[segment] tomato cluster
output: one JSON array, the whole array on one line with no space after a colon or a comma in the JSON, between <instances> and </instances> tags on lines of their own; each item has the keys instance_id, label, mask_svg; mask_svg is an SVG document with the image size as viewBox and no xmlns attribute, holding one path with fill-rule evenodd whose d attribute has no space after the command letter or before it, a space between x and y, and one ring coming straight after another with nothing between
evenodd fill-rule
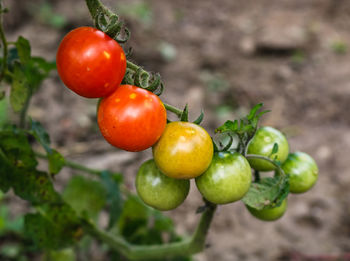
<instances>
[{"instance_id":1,"label":"tomato cluster","mask_svg":"<svg viewBox=\"0 0 350 261\"><path fill-rule=\"evenodd\" d=\"M310 189L316 182L318 175L317 165L311 157L304 153L298 152L289 154L289 147L287 139L281 132L271 127L263 127L257 130L248 144L244 154L253 154L260 157L246 159L242 154L225 149L221 151L216 150L210 135L199 125L186 120L167 123L167 115L164 105L158 96L153 93L142 88L121 83L125 75L127 63L123 49L117 42L101 31L90 27L80 27L67 34L62 41L57 52L57 64L58 72L62 80L67 87L81 96L89 98L101 98L98 104L97 113L97 122L103 136L111 145L124 150L136 152L152 147L153 159L144 162L139 169L136 178L136 189L141 199L148 205L160 210L171 210L180 205L186 198L189 192L190 184L189 180L193 178L199 191L206 200L214 204L228 204L242 199L250 189L252 181L252 168L256 171L272 171L276 170L276 164L270 163L280 162L282 170L290 176L290 193L302 193ZM251 214L263 220L274 220L280 218L286 210L287 200L285 199L281 205L268 209L258 210L247 206Z\"/></svg>"},{"instance_id":2,"label":"tomato cluster","mask_svg":"<svg viewBox=\"0 0 350 261\"><path fill-rule=\"evenodd\" d=\"M318 168L314 160L308 154L301 152L289 153L289 145L285 136L279 131L271 127L261 127L256 131L255 135L248 145L248 154L253 154L267 157L278 162L285 174L289 175L289 184L290 186L289 191L292 193L302 193L311 189L318 179ZM287 208L287 199L285 199L280 206L268 209L257 210L247 206L247 208L251 214L259 219L266 221L273 221L283 216ZM253 169L257 171L272 171L276 169L274 165L267 161L262 159L249 159L249 162ZM278 151L272 154L273 148L277 143ZM274 175L278 175L277 171Z\"/></svg>"}]
</instances>

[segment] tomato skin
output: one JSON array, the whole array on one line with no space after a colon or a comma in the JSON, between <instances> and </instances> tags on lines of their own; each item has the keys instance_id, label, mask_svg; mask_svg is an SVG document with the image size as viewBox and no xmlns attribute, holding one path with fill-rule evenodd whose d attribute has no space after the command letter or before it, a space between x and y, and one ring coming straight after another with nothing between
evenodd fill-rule
<instances>
[{"instance_id":1,"label":"tomato skin","mask_svg":"<svg viewBox=\"0 0 350 261\"><path fill-rule=\"evenodd\" d=\"M282 168L286 174L289 174L290 192L293 193L303 193L307 191L312 188L315 184L318 178L318 168L316 163L312 157L307 154L303 152L296 152L288 155L287 160L282 164Z\"/></svg>"},{"instance_id":2,"label":"tomato skin","mask_svg":"<svg viewBox=\"0 0 350 261\"><path fill-rule=\"evenodd\" d=\"M255 217L263 221L274 221L281 218L284 214L286 212L287 206L287 199L284 199L281 204L280 206L273 208L269 209L265 209L259 210L246 206L249 212Z\"/></svg>"},{"instance_id":3,"label":"tomato skin","mask_svg":"<svg viewBox=\"0 0 350 261\"><path fill-rule=\"evenodd\" d=\"M160 137L166 125L166 111L164 105L158 96L144 89L130 85L121 85L109 96L102 99L98 107L97 119L100 130L105 139L112 145L118 148L129 151L142 151L152 146Z\"/></svg>"},{"instance_id":4,"label":"tomato skin","mask_svg":"<svg viewBox=\"0 0 350 261\"><path fill-rule=\"evenodd\" d=\"M183 180L170 178L163 174L157 167L153 159L151 159L143 163L139 169L135 182L138 195L146 204L156 209L164 211L173 209L181 205L186 198L189 192L190 186L189 180Z\"/></svg>"},{"instance_id":5,"label":"tomato skin","mask_svg":"<svg viewBox=\"0 0 350 261\"><path fill-rule=\"evenodd\" d=\"M249 190L252 180L252 174L250 166L246 158L239 153L219 152L220 153L215 153L210 166L202 175L196 178L196 185L203 197L215 204L225 204L234 202L241 199Z\"/></svg>"},{"instance_id":6,"label":"tomato skin","mask_svg":"<svg viewBox=\"0 0 350 261\"><path fill-rule=\"evenodd\" d=\"M125 54L122 48L118 43L103 32L91 27L80 27L71 31L64 37L59 46L56 57L57 71L64 84L70 89L79 95L88 98L94 98L105 97L114 91L120 84L124 76L126 69L126 59Z\"/></svg>"},{"instance_id":7,"label":"tomato skin","mask_svg":"<svg viewBox=\"0 0 350 261\"><path fill-rule=\"evenodd\" d=\"M179 122L172 122L167 125L161 137L153 147L153 156L157 165L161 172L170 177L181 179L187 179L194 178L202 174L209 166L213 156L213 144L210 136L201 126L188 122Z\"/></svg>"},{"instance_id":8,"label":"tomato skin","mask_svg":"<svg viewBox=\"0 0 350 261\"><path fill-rule=\"evenodd\" d=\"M248 151L247 149L248 154L253 154L265 156L271 159L276 159L282 163L287 159L289 151L289 145L287 140L283 134L278 130L271 127L262 127L257 130L255 135L248 145ZM276 167L272 164L264 160L260 159L248 159L249 162L252 168L259 171L270 171L275 169ZM272 150L275 143L279 144L278 145L278 152L270 156Z\"/></svg>"}]
</instances>

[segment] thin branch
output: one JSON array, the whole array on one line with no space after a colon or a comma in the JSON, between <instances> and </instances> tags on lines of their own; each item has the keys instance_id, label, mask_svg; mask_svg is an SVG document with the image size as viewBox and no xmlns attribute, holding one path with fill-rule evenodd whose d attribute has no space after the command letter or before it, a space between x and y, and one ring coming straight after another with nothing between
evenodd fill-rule
<instances>
[{"instance_id":1,"label":"thin branch","mask_svg":"<svg viewBox=\"0 0 350 261\"><path fill-rule=\"evenodd\" d=\"M191 238L185 239L179 242L176 242L159 245L134 245L129 243L123 238L119 236L111 234L98 228L93 224L85 220L83 224L85 231L99 240L107 244L112 248L131 260L152 260L156 259L163 260L167 257L189 256L202 251L205 247L206 238L212 219L216 209L216 205L210 204L202 214L202 215L195 231Z\"/></svg>"}]
</instances>

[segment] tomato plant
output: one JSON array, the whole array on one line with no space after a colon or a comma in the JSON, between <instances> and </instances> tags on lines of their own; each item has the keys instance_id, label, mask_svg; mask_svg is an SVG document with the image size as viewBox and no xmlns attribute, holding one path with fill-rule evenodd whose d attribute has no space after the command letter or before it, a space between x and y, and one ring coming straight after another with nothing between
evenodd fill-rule
<instances>
[{"instance_id":1,"label":"tomato plant","mask_svg":"<svg viewBox=\"0 0 350 261\"><path fill-rule=\"evenodd\" d=\"M245 157L238 153L220 152L219 153L215 153L210 166L202 175L196 178L196 184L203 197L209 201L216 204L225 204L234 202L241 199L248 191L252 180L252 176L251 169L248 162Z\"/></svg>"},{"instance_id":2,"label":"tomato plant","mask_svg":"<svg viewBox=\"0 0 350 261\"><path fill-rule=\"evenodd\" d=\"M117 42L101 31L91 27L79 27L68 33L63 39L58 48L56 61L57 65L57 70L62 80L67 87L79 95L88 98L97 98L106 96L112 93L120 84L124 76L126 69L126 58L123 49Z\"/></svg>"},{"instance_id":3,"label":"tomato plant","mask_svg":"<svg viewBox=\"0 0 350 261\"><path fill-rule=\"evenodd\" d=\"M109 143L119 148L130 151L142 151L152 146L160 137L166 125L166 111L162 102L156 95L146 90L130 85L121 85L109 96L102 99L98 107L98 124L102 134Z\"/></svg>"},{"instance_id":4,"label":"tomato plant","mask_svg":"<svg viewBox=\"0 0 350 261\"><path fill-rule=\"evenodd\" d=\"M264 221L274 221L281 218L283 216L287 209L287 199L283 200L280 206L278 206L271 208L259 210L247 206L247 208L252 215L257 218Z\"/></svg>"},{"instance_id":5,"label":"tomato plant","mask_svg":"<svg viewBox=\"0 0 350 261\"><path fill-rule=\"evenodd\" d=\"M160 139L153 147L153 154L155 162L160 170L166 175L173 178L184 179L194 178L202 174L210 165L213 155L213 146L212 141L208 133L201 127L193 123L185 122L170 122L166 127Z\"/></svg>"},{"instance_id":6,"label":"tomato plant","mask_svg":"<svg viewBox=\"0 0 350 261\"><path fill-rule=\"evenodd\" d=\"M307 191L313 187L316 182L318 178L318 168L313 158L307 154L303 152L296 152L289 154L287 160L283 163L282 168L284 172L290 175L289 179L290 187L290 192L295 193L303 193Z\"/></svg>"},{"instance_id":7,"label":"tomato plant","mask_svg":"<svg viewBox=\"0 0 350 261\"><path fill-rule=\"evenodd\" d=\"M154 160L149 160L142 164L138 171L136 179L136 187L138 194L143 201L147 204L159 210L170 210L175 208L181 204L186 198L189 192L190 184L189 180L183 180L170 178L160 172L155 163Z\"/></svg>"},{"instance_id":8,"label":"tomato plant","mask_svg":"<svg viewBox=\"0 0 350 261\"><path fill-rule=\"evenodd\" d=\"M85 0L96 27L81 27L71 31L62 41L57 52L57 67L59 74L66 86L83 97L101 98L97 106L97 123L104 138L115 147L130 151L140 151L152 147L153 158L141 164L135 179L136 194L125 184L121 173L94 169L70 161L53 148L48 134L40 122L27 117L31 97L56 65L38 57L32 57L29 41L20 36L15 42L7 42L2 25L2 15L7 11L0 0L0 37L2 56L0 60L0 82L8 83L11 91L7 98L7 90L0 92L0 110L7 111L7 106L12 106L14 117L0 117L0 197L17 196L29 203L30 211L23 217L21 229L5 231L0 229L0 242L7 242L3 235L8 232L11 239L17 234L20 241L29 247L25 251L42 251L48 259L64 254L64 258L80 256L82 247L91 246L92 238L96 239L95 246L114 260L145 260L190 261L190 256L205 249L207 234L218 204L226 204L242 200L252 214L263 220L275 220L281 217L286 209L289 192L300 193L310 189L317 180L318 170L315 161L305 153L296 152L289 155L289 145L282 133L270 127L258 128L259 118L268 111L260 111L262 104L255 105L246 116L232 121L228 120L214 131L221 134L212 138L200 125L204 115L203 111L194 122L189 122L188 106L181 110L160 100L164 85L159 74L151 73L128 60L120 44L126 43L130 33L118 16L102 4L101 0ZM201 214L197 226L190 238L184 239L177 234L171 219L157 210L171 210L183 203L189 193L191 178L195 178L196 185L203 198L204 204L196 209ZM68 180L62 192L55 189L54 178L64 166L91 176L75 175ZM272 177L260 177L259 171L275 170L276 175ZM100 214L107 218L106 229L99 228ZM166 111L174 113L179 121L168 121ZM47 160L47 170L38 167L41 160ZM254 181L252 177L251 165L254 169ZM1 247L0 260L3 253Z\"/></svg>"},{"instance_id":9,"label":"tomato plant","mask_svg":"<svg viewBox=\"0 0 350 261\"><path fill-rule=\"evenodd\" d=\"M274 128L270 127L262 127L257 130L255 135L248 145L248 151L247 149L248 154L254 154L268 157L272 159L277 160L282 163L286 160L289 152L289 145L287 140L283 134L278 130ZM249 164L250 162L252 168L259 171L267 171L274 170L275 166L268 162L264 160L260 159L249 159ZM272 152L276 143L278 147L278 152Z\"/></svg>"}]
</instances>

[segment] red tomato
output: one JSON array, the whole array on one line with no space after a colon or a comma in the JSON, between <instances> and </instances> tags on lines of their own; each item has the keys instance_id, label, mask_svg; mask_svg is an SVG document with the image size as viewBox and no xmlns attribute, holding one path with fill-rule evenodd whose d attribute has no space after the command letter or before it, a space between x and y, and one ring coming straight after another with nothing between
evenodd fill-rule
<instances>
[{"instance_id":1,"label":"red tomato","mask_svg":"<svg viewBox=\"0 0 350 261\"><path fill-rule=\"evenodd\" d=\"M56 60L58 73L65 85L70 89L80 95L87 98L97 98L106 96L113 92L120 84L124 76L126 69L126 58L123 49L118 43L103 32L91 27L80 27L68 33L63 39L58 49Z\"/></svg>"},{"instance_id":2,"label":"red tomato","mask_svg":"<svg viewBox=\"0 0 350 261\"><path fill-rule=\"evenodd\" d=\"M163 132L166 125L166 111L164 106L158 96L144 89L130 85L121 85L109 96L102 99L99 105L98 112L98 124L102 134L107 141L114 146L129 151L142 151L152 146L160 137Z\"/></svg>"}]
</instances>

